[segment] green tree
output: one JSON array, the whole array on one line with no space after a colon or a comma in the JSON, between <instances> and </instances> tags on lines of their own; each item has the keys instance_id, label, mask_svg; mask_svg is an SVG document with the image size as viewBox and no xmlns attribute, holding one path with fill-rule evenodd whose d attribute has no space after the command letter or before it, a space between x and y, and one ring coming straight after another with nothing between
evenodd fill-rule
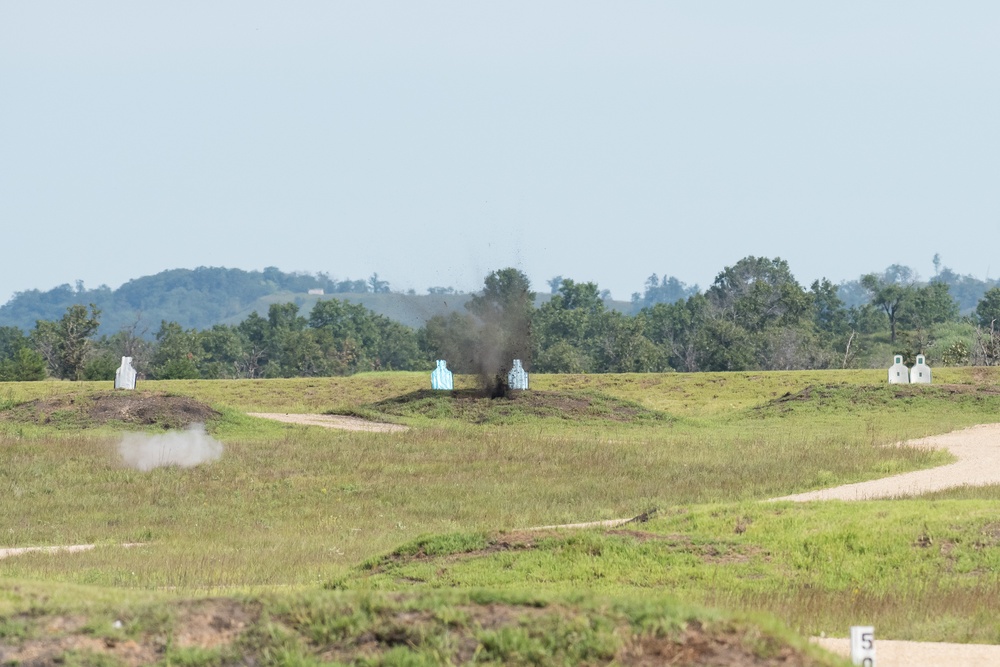
<instances>
[{"instance_id":1,"label":"green tree","mask_svg":"<svg viewBox=\"0 0 1000 667\"><path fill-rule=\"evenodd\" d=\"M815 280L810 287L809 296L811 297L813 320L816 329L829 337L840 337L847 333L850 328L848 311L845 307L844 302L839 298L837 286L827 279Z\"/></svg>"},{"instance_id":2,"label":"green tree","mask_svg":"<svg viewBox=\"0 0 1000 667\"><path fill-rule=\"evenodd\" d=\"M808 367L808 351L804 347L812 323L808 317L814 304L812 297L798 284L785 260L750 256L723 270L705 294L710 309L695 342L699 368L703 370L736 370L799 367Z\"/></svg>"},{"instance_id":3,"label":"green tree","mask_svg":"<svg viewBox=\"0 0 1000 667\"><path fill-rule=\"evenodd\" d=\"M976 306L975 313L979 326L987 330L1000 330L1000 287L994 287L986 291Z\"/></svg>"},{"instance_id":4,"label":"green tree","mask_svg":"<svg viewBox=\"0 0 1000 667\"><path fill-rule=\"evenodd\" d=\"M367 286L370 291L377 294L382 293L390 293L390 285L388 281L384 281L379 279L378 273L373 273L367 282Z\"/></svg>"},{"instance_id":5,"label":"green tree","mask_svg":"<svg viewBox=\"0 0 1000 667\"><path fill-rule=\"evenodd\" d=\"M891 343L895 344L897 336L897 327L899 323L899 318L906 303L912 296L912 290L911 286L888 280L884 277L873 273L862 276L860 283L868 292L871 300L871 304L883 310L888 319Z\"/></svg>"},{"instance_id":6,"label":"green tree","mask_svg":"<svg viewBox=\"0 0 1000 667\"><path fill-rule=\"evenodd\" d=\"M309 326L317 333L319 345L332 371L341 374L372 370L404 370L427 367L422 361L416 333L410 328L377 314L358 304L333 299L317 302L310 315Z\"/></svg>"},{"instance_id":7,"label":"green tree","mask_svg":"<svg viewBox=\"0 0 1000 667\"><path fill-rule=\"evenodd\" d=\"M238 364L240 376L252 379L262 377L268 362L269 330L269 322L254 311L237 326L237 330L243 342L243 352Z\"/></svg>"},{"instance_id":8,"label":"green tree","mask_svg":"<svg viewBox=\"0 0 1000 667\"><path fill-rule=\"evenodd\" d=\"M606 311L597 316L596 339L597 343L595 356L599 372L617 373L659 372L668 368L664 352L645 336L645 322L643 318L627 316L616 311Z\"/></svg>"},{"instance_id":9,"label":"green tree","mask_svg":"<svg viewBox=\"0 0 1000 667\"><path fill-rule=\"evenodd\" d=\"M771 259L751 256L743 259L719 273L706 295L716 313L749 332L755 333L773 325L785 326L798 323L800 319L808 310L810 301L804 290L796 281L786 261L779 258Z\"/></svg>"},{"instance_id":10,"label":"green tree","mask_svg":"<svg viewBox=\"0 0 1000 667\"><path fill-rule=\"evenodd\" d=\"M92 345L92 337L100 325L100 311L94 304L90 304L90 310L85 306L77 304L69 306L61 319L55 322L38 321L32 336L32 342L37 352L42 356L53 375L63 379L78 380L83 379L85 364Z\"/></svg>"},{"instance_id":11,"label":"green tree","mask_svg":"<svg viewBox=\"0 0 1000 667\"><path fill-rule=\"evenodd\" d=\"M281 377L323 375L322 355L312 332L307 329L308 321L298 314L299 307L296 303L270 304L265 337L268 361L264 369L265 377Z\"/></svg>"},{"instance_id":12,"label":"green tree","mask_svg":"<svg viewBox=\"0 0 1000 667\"><path fill-rule=\"evenodd\" d=\"M531 291L530 281L524 273L514 268L508 268L491 272L484 280L484 287L481 293L473 295L466 305L467 310L483 320L494 321L510 318L520 321L528 320L534 307L535 293Z\"/></svg>"},{"instance_id":13,"label":"green tree","mask_svg":"<svg viewBox=\"0 0 1000 667\"><path fill-rule=\"evenodd\" d=\"M30 341L20 328L11 326L0 326L0 360L13 359L22 348L29 347Z\"/></svg>"},{"instance_id":14,"label":"green tree","mask_svg":"<svg viewBox=\"0 0 1000 667\"><path fill-rule=\"evenodd\" d=\"M120 358L116 358L109 353L105 352L100 354L90 356L85 364L82 375L82 379L89 381L114 381L116 371L120 364Z\"/></svg>"},{"instance_id":15,"label":"green tree","mask_svg":"<svg viewBox=\"0 0 1000 667\"><path fill-rule=\"evenodd\" d=\"M157 379L197 379L201 377L198 367L203 357L203 351L200 344L198 331L192 329L186 330L178 323L164 321L155 335L156 343L152 361L152 374Z\"/></svg>"},{"instance_id":16,"label":"green tree","mask_svg":"<svg viewBox=\"0 0 1000 667\"><path fill-rule=\"evenodd\" d=\"M12 357L0 360L0 381L34 381L43 380L47 377L45 361L41 355L27 346L18 349Z\"/></svg>"},{"instance_id":17,"label":"green tree","mask_svg":"<svg viewBox=\"0 0 1000 667\"><path fill-rule=\"evenodd\" d=\"M758 368L757 339L744 328L727 318L709 317L698 331L696 343L699 370L705 371L737 371Z\"/></svg>"},{"instance_id":18,"label":"green tree","mask_svg":"<svg viewBox=\"0 0 1000 667\"><path fill-rule=\"evenodd\" d=\"M648 338L663 350L670 367L683 371L692 372L700 370L703 357L701 346L705 340L700 336L710 316L710 306L707 298L701 294L695 294L686 300L669 303L659 303L640 311L638 317L645 320L644 330Z\"/></svg>"},{"instance_id":19,"label":"green tree","mask_svg":"<svg viewBox=\"0 0 1000 667\"><path fill-rule=\"evenodd\" d=\"M245 356L244 340L236 327L218 324L209 329L202 331L199 338L200 345L204 355L198 365L198 370L201 377L208 379L225 379L247 377L243 374L241 363Z\"/></svg>"},{"instance_id":20,"label":"green tree","mask_svg":"<svg viewBox=\"0 0 1000 667\"><path fill-rule=\"evenodd\" d=\"M952 297L948 285L941 282L933 282L927 285L911 288L912 292L900 315L900 321L903 326L912 329L926 330L935 325L957 320L959 316L959 310L958 305Z\"/></svg>"},{"instance_id":21,"label":"green tree","mask_svg":"<svg viewBox=\"0 0 1000 667\"><path fill-rule=\"evenodd\" d=\"M531 325L534 348L533 357L535 368L541 372L594 372L599 370L596 355L599 346L598 333L605 308L597 285L591 282L579 283L569 279L562 279L556 295L534 312Z\"/></svg>"},{"instance_id":22,"label":"green tree","mask_svg":"<svg viewBox=\"0 0 1000 667\"><path fill-rule=\"evenodd\" d=\"M57 322L48 320L37 320L29 338L31 347L45 360L48 375L54 377L62 377L59 353L59 340Z\"/></svg>"},{"instance_id":23,"label":"green tree","mask_svg":"<svg viewBox=\"0 0 1000 667\"><path fill-rule=\"evenodd\" d=\"M684 300L697 293L699 289L697 285L689 286L672 276L663 276L662 280L655 272L646 279L643 294L633 293L632 300L634 307L648 308L660 303L669 304Z\"/></svg>"}]
</instances>

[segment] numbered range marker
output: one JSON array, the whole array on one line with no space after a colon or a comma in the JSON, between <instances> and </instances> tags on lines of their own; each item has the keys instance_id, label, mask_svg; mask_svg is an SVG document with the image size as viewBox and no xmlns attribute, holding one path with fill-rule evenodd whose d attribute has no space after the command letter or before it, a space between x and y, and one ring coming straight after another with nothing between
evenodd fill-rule
<instances>
[{"instance_id":1,"label":"numbered range marker","mask_svg":"<svg viewBox=\"0 0 1000 667\"><path fill-rule=\"evenodd\" d=\"M850 637L851 659L853 664L865 667L875 667L875 658L874 627L870 626L852 626L850 629Z\"/></svg>"}]
</instances>

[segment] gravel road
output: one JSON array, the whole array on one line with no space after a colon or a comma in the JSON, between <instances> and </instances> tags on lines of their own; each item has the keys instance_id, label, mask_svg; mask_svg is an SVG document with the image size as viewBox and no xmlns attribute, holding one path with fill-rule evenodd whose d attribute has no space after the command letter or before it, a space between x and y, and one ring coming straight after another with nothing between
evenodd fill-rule
<instances>
[{"instance_id":1,"label":"gravel road","mask_svg":"<svg viewBox=\"0 0 1000 667\"><path fill-rule=\"evenodd\" d=\"M945 434L904 442L908 446L936 449L947 449L959 459L954 463L931 469L911 472L871 481L851 484L770 499L775 501L858 500L911 496L958 486L969 485L975 486L1000 483L1000 423L975 426Z\"/></svg>"}]
</instances>

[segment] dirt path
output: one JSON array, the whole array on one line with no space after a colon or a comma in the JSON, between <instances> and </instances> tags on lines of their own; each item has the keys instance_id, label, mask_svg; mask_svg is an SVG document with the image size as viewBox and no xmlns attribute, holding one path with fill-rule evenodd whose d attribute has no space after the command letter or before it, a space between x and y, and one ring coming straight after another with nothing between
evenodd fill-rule
<instances>
[{"instance_id":1,"label":"dirt path","mask_svg":"<svg viewBox=\"0 0 1000 667\"><path fill-rule=\"evenodd\" d=\"M2 559L28 553L47 553L51 554L61 552L72 553L92 550L96 548L96 544L81 544L77 545L71 545L36 547L0 548L0 559ZM118 546L125 548L129 548L143 546L143 543L124 543Z\"/></svg>"},{"instance_id":2,"label":"dirt path","mask_svg":"<svg viewBox=\"0 0 1000 667\"><path fill-rule=\"evenodd\" d=\"M800 502L815 500L860 500L918 495L928 492L966 485L977 486L991 484L1000 484L1000 423L975 426L946 434L908 441L904 445L934 449L943 448L954 454L958 460L954 463L931 469L897 475L877 480L846 485L771 499L777 501L784 500Z\"/></svg>"},{"instance_id":3,"label":"dirt path","mask_svg":"<svg viewBox=\"0 0 1000 667\"><path fill-rule=\"evenodd\" d=\"M976 667L988 665L1000 665L1000 645L986 645L919 642L875 639L876 664L880 667L937 667L945 665L952 667ZM842 638L813 638L811 641L832 652L849 658L850 654L849 640Z\"/></svg>"},{"instance_id":4,"label":"dirt path","mask_svg":"<svg viewBox=\"0 0 1000 667\"><path fill-rule=\"evenodd\" d=\"M410 429L401 425L368 421L360 418L347 416L311 414L265 413L246 413L250 416L274 420L292 424L307 425L354 431L381 432L403 432Z\"/></svg>"}]
</instances>

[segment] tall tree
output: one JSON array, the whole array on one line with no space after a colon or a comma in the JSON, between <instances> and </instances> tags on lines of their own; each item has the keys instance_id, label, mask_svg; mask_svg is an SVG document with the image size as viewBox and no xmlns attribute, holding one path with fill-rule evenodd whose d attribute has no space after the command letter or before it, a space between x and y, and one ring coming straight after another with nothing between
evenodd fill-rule
<instances>
[{"instance_id":1,"label":"tall tree","mask_svg":"<svg viewBox=\"0 0 1000 667\"><path fill-rule=\"evenodd\" d=\"M241 364L245 356L244 340L236 327L218 324L209 329L201 332L199 340L204 356L197 367L202 378L209 379L232 379L246 377Z\"/></svg>"},{"instance_id":2,"label":"tall tree","mask_svg":"<svg viewBox=\"0 0 1000 667\"><path fill-rule=\"evenodd\" d=\"M651 307L658 303L675 303L698 293L699 289L697 285L689 286L672 276L663 276L662 280L655 272L646 279L643 294L633 293L632 301L635 308L646 308Z\"/></svg>"},{"instance_id":3,"label":"tall tree","mask_svg":"<svg viewBox=\"0 0 1000 667\"><path fill-rule=\"evenodd\" d=\"M894 280L890 281L885 277L873 273L862 276L861 281L862 286L867 290L870 296L872 305L882 309L888 318L890 330L890 342L895 344L897 336L897 328L899 317L906 301L912 297L912 287Z\"/></svg>"},{"instance_id":4,"label":"tall tree","mask_svg":"<svg viewBox=\"0 0 1000 667\"><path fill-rule=\"evenodd\" d=\"M379 293L388 293L390 290L390 286L388 281L380 280L377 272L373 274L368 280L367 285L371 292L378 294Z\"/></svg>"},{"instance_id":5,"label":"tall tree","mask_svg":"<svg viewBox=\"0 0 1000 667\"><path fill-rule=\"evenodd\" d=\"M598 287L594 282L578 283L570 279L562 279L556 295L534 312L532 319L532 335L536 357L532 358L538 370L545 372L592 372L597 370L598 331L601 325L601 315L606 311Z\"/></svg>"},{"instance_id":6,"label":"tall tree","mask_svg":"<svg viewBox=\"0 0 1000 667\"><path fill-rule=\"evenodd\" d=\"M0 326L0 360L7 359L13 359L22 348L29 346L30 341L20 328L11 326Z\"/></svg>"},{"instance_id":7,"label":"tall tree","mask_svg":"<svg viewBox=\"0 0 1000 667\"><path fill-rule=\"evenodd\" d=\"M912 293L901 315L901 321L905 326L915 329L926 329L933 325L957 320L959 315L958 305L952 297L948 285L941 282L933 282L926 285L911 288Z\"/></svg>"},{"instance_id":8,"label":"tall tree","mask_svg":"<svg viewBox=\"0 0 1000 667\"><path fill-rule=\"evenodd\" d=\"M749 256L720 272L706 294L713 307L720 315L750 332L759 332L771 325L784 325L795 324L808 311L809 299L803 289L794 278L786 261L779 258L772 259Z\"/></svg>"},{"instance_id":9,"label":"tall tree","mask_svg":"<svg viewBox=\"0 0 1000 667\"><path fill-rule=\"evenodd\" d=\"M37 352L28 347L21 347L12 358L0 360L0 381L37 381L46 379L46 363L42 356Z\"/></svg>"},{"instance_id":10,"label":"tall tree","mask_svg":"<svg viewBox=\"0 0 1000 667\"><path fill-rule=\"evenodd\" d=\"M670 367L682 371L692 372L700 370L704 359L701 334L710 316L710 308L707 298L701 294L695 294L686 300L670 303L659 303L640 312L639 317L645 320L644 330L652 342L663 349Z\"/></svg>"},{"instance_id":11,"label":"tall tree","mask_svg":"<svg viewBox=\"0 0 1000 667\"><path fill-rule=\"evenodd\" d=\"M839 298L837 286L827 279L823 278L812 283L809 293L812 303L813 321L817 330L829 336L840 336L846 333L849 328L848 319L848 313L843 301Z\"/></svg>"},{"instance_id":12,"label":"tall tree","mask_svg":"<svg viewBox=\"0 0 1000 667\"><path fill-rule=\"evenodd\" d=\"M77 304L68 307L61 319L53 323L41 321L36 323L34 339L38 345L37 350L47 361L54 374L63 379L79 380L83 378L86 359L92 343L91 339L100 325L100 311L94 304L90 304L90 310L85 306Z\"/></svg>"},{"instance_id":13,"label":"tall tree","mask_svg":"<svg viewBox=\"0 0 1000 667\"><path fill-rule=\"evenodd\" d=\"M1000 330L1000 288L995 287L986 291L976 307L975 313L979 326L988 330Z\"/></svg>"},{"instance_id":14,"label":"tall tree","mask_svg":"<svg viewBox=\"0 0 1000 667\"><path fill-rule=\"evenodd\" d=\"M0 327L0 381L28 381L46 379L46 363L42 356L30 347L30 340L18 327Z\"/></svg>"},{"instance_id":15,"label":"tall tree","mask_svg":"<svg viewBox=\"0 0 1000 667\"><path fill-rule=\"evenodd\" d=\"M193 329L185 330L179 323L162 321L160 328L155 335L156 346L152 361L152 373L156 379L200 379L199 364L203 361L204 353L201 347L198 332Z\"/></svg>"}]
</instances>

